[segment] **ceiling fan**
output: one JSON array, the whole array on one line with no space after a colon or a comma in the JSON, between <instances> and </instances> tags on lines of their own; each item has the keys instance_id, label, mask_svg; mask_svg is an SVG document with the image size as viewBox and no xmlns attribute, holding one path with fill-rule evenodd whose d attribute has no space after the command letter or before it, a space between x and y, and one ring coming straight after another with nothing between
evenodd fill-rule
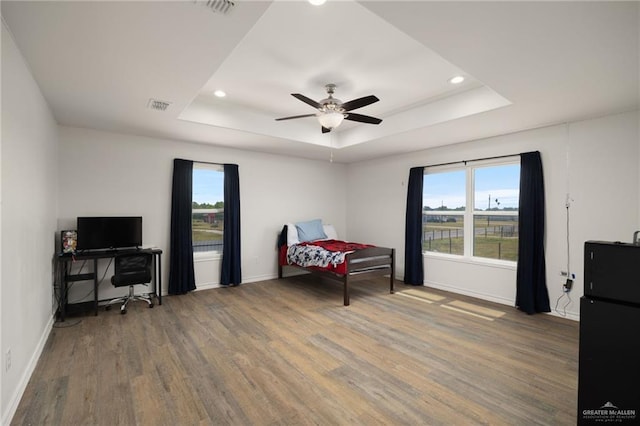
<instances>
[{"instance_id":1,"label":"ceiling fan","mask_svg":"<svg viewBox=\"0 0 640 426\"><path fill-rule=\"evenodd\" d=\"M382 119L365 115L349 112L355 109L363 107L379 101L376 96L371 95L355 99L344 103L338 99L333 97L336 88L336 84L327 84L325 87L328 97L318 102L315 101L301 94L295 93L291 95L317 109L319 113L308 114L277 118L276 121L295 119L316 116L322 127L322 133L326 133L339 126L344 119L359 122L371 124L380 124Z\"/></svg>"}]
</instances>

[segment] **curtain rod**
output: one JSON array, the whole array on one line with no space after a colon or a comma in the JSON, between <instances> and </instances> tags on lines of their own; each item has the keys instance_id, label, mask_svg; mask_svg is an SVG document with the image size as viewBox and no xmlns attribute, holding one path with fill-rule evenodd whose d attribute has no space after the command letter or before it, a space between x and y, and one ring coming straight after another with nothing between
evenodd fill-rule
<instances>
[{"instance_id":1,"label":"curtain rod","mask_svg":"<svg viewBox=\"0 0 640 426\"><path fill-rule=\"evenodd\" d=\"M214 165L220 165L224 166L226 164L224 163L219 163L203 161L189 160L180 158L176 158L177 160L186 161L190 161L194 163L198 163Z\"/></svg>"},{"instance_id":2,"label":"curtain rod","mask_svg":"<svg viewBox=\"0 0 640 426\"><path fill-rule=\"evenodd\" d=\"M429 167L434 167L450 165L457 164L462 164L466 165L469 162L474 162L488 160L506 158L519 156L522 154L511 154L509 155L505 155L489 157L475 159L469 160L464 160L444 163L428 165L427 166L423 166L424 168Z\"/></svg>"}]
</instances>

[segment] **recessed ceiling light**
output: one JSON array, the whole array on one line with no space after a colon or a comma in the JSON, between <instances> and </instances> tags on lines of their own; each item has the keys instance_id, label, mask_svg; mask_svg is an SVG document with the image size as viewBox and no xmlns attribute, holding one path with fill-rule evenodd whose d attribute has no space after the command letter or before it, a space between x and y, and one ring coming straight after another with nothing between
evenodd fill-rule
<instances>
[{"instance_id":1,"label":"recessed ceiling light","mask_svg":"<svg viewBox=\"0 0 640 426\"><path fill-rule=\"evenodd\" d=\"M317 6L324 4L327 1L325 0L308 0L310 4Z\"/></svg>"},{"instance_id":2,"label":"recessed ceiling light","mask_svg":"<svg viewBox=\"0 0 640 426\"><path fill-rule=\"evenodd\" d=\"M459 76L455 76L450 79L449 78L449 83L454 84L458 84L462 83L465 79L463 76L457 75Z\"/></svg>"},{"instance_id":3,"label":"recessed ceiling light","mask_svg":"<svg viewBox=\"0 0 640 426\"><path fill-rule=\"evenodd\" d=\"M222 90L215 90L214 93L215 96L221 98L226 96L226 92L225 92Z\"/></svg>"}]
</instances>

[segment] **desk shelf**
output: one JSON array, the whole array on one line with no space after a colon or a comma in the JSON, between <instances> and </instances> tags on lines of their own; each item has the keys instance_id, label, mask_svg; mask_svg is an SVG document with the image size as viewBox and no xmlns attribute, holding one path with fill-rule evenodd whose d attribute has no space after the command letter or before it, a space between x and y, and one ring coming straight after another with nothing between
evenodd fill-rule
<instances>
[{"instance_id":1,"label":"desk shelf","mask_svg":"<svg viewBox=\"0 0 640 426\"><path fill-rule=\"evenodd\" d=\"M98 286L97 273L97 259L93 259L93 272L78 274L69 274L65 265L62 279L64 280L64 284L62 288L63 296L61 300L64 305L64 309L60 309L60 319L64 321L65 316L69 315L85 313L92 311L97 317L98 311L98 307L97 290ZM76 283L83 282L86 281L91 281L93 286L94 301L90 301L73 303L68 303L68 299L69 283Z\"/></svg>"},{"instance_id":2,"label":"desk shelf","mask_svg":"<svg viewBox=\"0 0 640 426\"><path fill-rule=\"evenodd\" d=\"M94 280L96 275L95 273L84 273L86 274L65 275L65 280L66 282L70 282L87 281Z\"/></svg>"},{"instance_id":3,"label":"desk shelf","mask_svg":"<svg viewBox=\"0 0 640 426\"><path fill-rule=\"evenodd\" d=\"M95 315L96 309L95 304L92 300L87 302L67 303L65 310L65 316L82 315L91 312Z\"/></svg>"}]
</instances>

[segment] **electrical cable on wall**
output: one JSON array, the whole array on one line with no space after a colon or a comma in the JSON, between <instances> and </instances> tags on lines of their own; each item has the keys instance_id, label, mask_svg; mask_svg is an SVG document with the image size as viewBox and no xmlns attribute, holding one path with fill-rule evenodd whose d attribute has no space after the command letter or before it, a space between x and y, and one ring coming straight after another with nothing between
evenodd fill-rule
<instances>
[{"instance_id":1,"label":"electrical cable on wall","mask_svg":"<svg viewBox=\"0 0 640 426\"><path fill-rule=\"evenodd\" d=\"M569 194L567 194L565 208L566 206L566 237L567 259L567 270L566 268L567 277L565 283L563 283L562 288L563 291L556 301L554 311L560 315L566 316L566 308L571 304L572 300L569 293L572 288L574 275L571 271L570 260L570 239L569 228L570 222L569 215L570 201ZM561 312L557 309L561 299L565 297L566 295L567 301L563 307L563 311Z\"/></svg>"},{"instance_id":2,"label":"electrical cable on wall","mask_svg":"<svg viewBox=\"0 0 640 426\"><path fill-rule=\"evenodd\" d=\"M570 282L572 283L574 276L571 271L570 260L570 222L569 215L570 201L569 194L567 194L565 208L566 206L566 237L567 259L567 281L564 286L567 291L571 289Z\"/></svg>"},{"instance_id":3,"label":"electrical cable on wall","mask_svg":"<svg viewBox=\"0 0 640 426\"><path fill-rule=\"evenodd\" d=\"M566 139L566 189L567 189L565 201L566 215L566 245L567 253L566 276L566 280L562 285L562 293L557 299L554 311L562 316L566 316L566 309L572 302L572 300L569 293L573 286L573 280L576 276L571 272L570 251L570 211L571 201L569 187L570 182L569 177L569 166L570 162L569 149L569 143L570 139L568 123L565 123ZM558 309L559 303L565 296L568 300L564 305L561 313Z\"/></svg>"},{"instance_id":4,"label":"electrical cable on wall","mask_svg":"<svg viewBox=\"0 0 640 426\"><path fill-rule=\"evenodd\" d=\"M567 313L566 314L566 309L572 302L569 292L563 292L558 298L555 305L554 310L556 313L564 317L566 317ZM567 298L567 302L563 305L562 312L559 311L558 308L560 301L560 300L565 297Z\"/></svg>"}]
</instances>

